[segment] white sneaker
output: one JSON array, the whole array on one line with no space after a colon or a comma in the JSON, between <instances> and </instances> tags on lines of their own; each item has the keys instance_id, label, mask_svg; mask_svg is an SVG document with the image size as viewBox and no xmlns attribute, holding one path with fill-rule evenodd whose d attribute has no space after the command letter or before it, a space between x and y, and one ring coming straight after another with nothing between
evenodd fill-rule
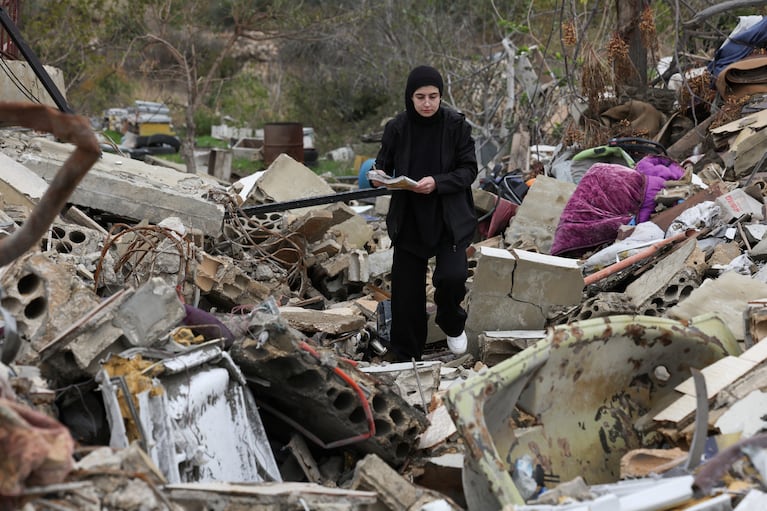
<instances>
[{"instance_id":1,"label":"white sneaker","mask_svg":"<svg viewBox=\"0 0 767 511\"><path fill-rule=\"evenodd\" d=\"M448 347L452 353L456 355L460 355L466 352L467 348L467 337L465 331L462 331L460 335L456 337L447 336L447 343Z\"/></svg>"}]
</instances>

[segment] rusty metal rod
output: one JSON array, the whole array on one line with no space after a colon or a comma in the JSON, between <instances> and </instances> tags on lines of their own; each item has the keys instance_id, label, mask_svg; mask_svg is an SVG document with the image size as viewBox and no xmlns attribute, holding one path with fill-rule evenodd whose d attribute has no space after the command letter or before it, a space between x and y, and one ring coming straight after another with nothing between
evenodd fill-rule
<instances>
[{"instance_id":1,"label":"rusty metal rod","mask_svg":"<svg viewBox=\"0 0 767 511\"><path fill-rule=\"evenodd\" d=\"M67 200L82 179L101 155L99 144L87 118L82 116L62 113L48 106L33 104L0 102L0 123L5 126L19 126L50 133L62 141L74 144L77 148L65 161L42 197L21 228L8 237L0 241L0 267L8 264L31 248L44 234L66 204Z\"/></svg>"},{"instance_id":2,"label":"rusty metal rod","mask_svg":"<svg viewBox=\"0 0 767 511\"><path fill-rule=\"evenodd\" d=\"M589 285L594 283L622 270L627 268L636 263L657 253L661 248L687 238L698 235L698 230L690 229L684 232L657 242L635 254L624 259L614 264L596 272L584 278L584 284Z\"/></svg>"}]
</instances>

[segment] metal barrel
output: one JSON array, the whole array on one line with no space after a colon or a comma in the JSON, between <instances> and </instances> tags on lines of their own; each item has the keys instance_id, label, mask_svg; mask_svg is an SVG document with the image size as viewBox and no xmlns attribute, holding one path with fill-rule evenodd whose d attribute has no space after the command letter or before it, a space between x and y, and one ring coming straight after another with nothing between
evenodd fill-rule
<instances>
[{"instance_id":1,"label":"metal barrel","mask_svg":"<svg viewBox=\"0 0 767 511\"><path fill-rule=\"evenodd\" d=\"M285 153L298 162L303 163L304 159L303 136L303 127L301 123L293 122L282 122L278 123L268 123L264 125L264 139L263 154L264 164L268 166L281 154Z\"/></svg>"}]
</instances>

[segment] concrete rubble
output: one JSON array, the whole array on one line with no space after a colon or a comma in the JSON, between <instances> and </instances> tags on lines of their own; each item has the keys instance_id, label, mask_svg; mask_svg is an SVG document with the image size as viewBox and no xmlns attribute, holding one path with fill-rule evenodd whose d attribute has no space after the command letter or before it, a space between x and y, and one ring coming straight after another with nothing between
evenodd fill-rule
<instances>
[{"instance_id":1,"label":"concrete rubble","mask_svg":"<svg viewBox=\"0 0 767 511\"><path fill-rule=\"evenodd\" d=\"M33 248L0 269L0 452L0 509L133 509L534 510L757 510L767 503L767 266L766 174L762 166L766 119L762 95L753 95L670 141L662 152L628 155L634 147L610 148L610 163L588 147L559 148L530 175L524 200L514 203L478 186L474 194L481 229L471 246L467 301L469 353L455 358L431 317L425 360L394 364L385 361L392 247L383 221L389 197L361 203L289 207L293 200L335 194L333 185L284 153L264 170L232 183L104 153ZM40 131L0 131L0 242L24 227L73 148ZM598 196L593 186L621 175L642 183L625 209L617 186ZM639 109L662 121L670 114L645 101L610 109L610 128L626 127L613 118ZM245 214L245 208L272 203L286 203L278 212ZM677 173L654 181L642 169ZM533 167L533 153L517 157Z\"/></svg>"}]
</instances>

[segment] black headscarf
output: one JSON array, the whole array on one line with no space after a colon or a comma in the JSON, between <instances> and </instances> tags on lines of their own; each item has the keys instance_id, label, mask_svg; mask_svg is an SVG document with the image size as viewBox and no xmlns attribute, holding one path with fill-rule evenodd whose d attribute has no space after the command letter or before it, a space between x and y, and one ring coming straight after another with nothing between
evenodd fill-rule
<instances>
[{"instance_id":1,"label":"black headscarf","mask_svg":"<svg viewBox=\"0 0 767 511\"><path fill-rule=\"evenodd\" d=\"M423 65L413 68L408 77L405 92L405 104L408 115L411 120L423 120L425 119L416 112L412 99L414 92L421 87L427 86L431 85L437 87L441 97L444 85L442 75L433 67Z\"/></svg>"}]
</instances>

